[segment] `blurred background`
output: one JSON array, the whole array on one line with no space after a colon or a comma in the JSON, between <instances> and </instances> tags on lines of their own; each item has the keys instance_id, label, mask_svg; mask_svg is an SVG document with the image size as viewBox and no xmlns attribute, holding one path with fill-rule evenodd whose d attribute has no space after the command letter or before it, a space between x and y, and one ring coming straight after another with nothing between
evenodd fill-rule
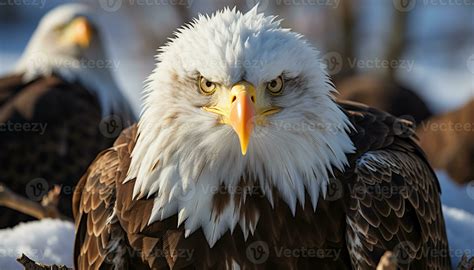
<instances>
[{"instance_id":1,"label":"blurred background","mask_svg":"<svg viewBox=\"0 0 474 270\"><path fill-rule=\"evenodd\" d=\"M77 1L88 3L97 10L103 33L106 37L110 55L116 63L114 72L119 83L137 111L140 107L140 95L143 82L150 73L154 65L154 56L158 47L164 44L178 27L188 22L199 13L210 13L225 6L235 7L245 12L260 1L259 10L268 15L272 14L284 19L283 25L301 33L325 55L330 73L336 81L355 73L364 74L370 73L393 78L396 82L417 92L433 112L440 113L453 109L465 103L474 93L474 2L470 0L355 0L351 1L339 0L239 0L100 0L96 1ZM70 1L48 0L0 0L0 73L6 73L19 57L41 17L53 7Z\"/></svg>"},{"instance_id":2,"label":"blurred background","mask_svg":"<svg viewBox=\"0 0 474 270\"><path fill-rule=\"evenodd\" d=\"M175 30L199 14L211 13L218 9L235 6L244 13L260 2L258 10L268 15L276 15L283 20L282 25L302 34L320 51L332 79L340 93L339 98L359 101L385 110L414 122L423 147L436 171L443 191L442 200L451 248L461 253L453 255L453 263L457 263L463 253L474 256L474 239L472 233L474 216L474 0L464 0L256 0L110 0L88 1L30 0L0 0L0 77L11 71L24 50L39 21L49 10L64 3L81 2L89 4L97 13L99 27L105 39L115 78L137 113L140 111L143 83L154 68L156 51L172 36ZM46 246L53 258L43 255L46 262L61 262L71 265L71 247L53 244ZM23 235L27 229L18 228L15 234L0 230L0 235L5 247L18 242L18 235ZM0 256L0 268L8 262L12 267L16 265L14 258L24 249L20 248L9 256ZM73 243L73 224L66 224L65 235L60 239L68 239L67 244ZM44 241L40 238L35 240L38 250L44 249ZM459 131L453 124L463 124ZM56 233L62 229L54 227L50 228Z\"/></svg>"}]
</instances>

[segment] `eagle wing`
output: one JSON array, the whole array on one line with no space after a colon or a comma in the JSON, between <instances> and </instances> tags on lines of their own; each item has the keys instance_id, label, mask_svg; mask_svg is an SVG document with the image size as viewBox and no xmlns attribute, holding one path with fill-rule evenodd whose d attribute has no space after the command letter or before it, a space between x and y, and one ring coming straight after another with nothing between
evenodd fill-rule
<instances>
[{"instance_id":1,"label":"eagle wing","mask_svg":"<svg viewBox=\"0 0 474 270\"><path fill-rule=\"evenodd\" d=\"M346 234L347 246L354 268L365 269L375 268L384 251L397 249L401 251L414 247L406 260L414 266L440 268L449 268L449 257L424 257L426 248L430 250L448 248L439 198L439 187L435 176L426 162L421 151L413 140L395 132L396 118L364 107L343 105L357 130L351 136L359 151L349 156L351 168L337 175L336 179L348 184L348 195L330 204L320 198L318 205L320 216L342 217L331 229L325 230L317 222L328 225L327 219L317 219L310 206L300 214L309 216L311 221L305 227L287 222L294 219L285 205L272 207L266 202L257 203L259 209L268 211L267 217L260 220L269 222L256 229L254 239L270 240L272 236L282 235L286 227L290 233L287 237L303 240L305 236L319 234L323 240L316 243L315 238L307 239L311 244L319 244L332 233L340 236L344 235L344 228L338 229L337 224L344 224L344 210L333 207L343 201L346 203ZM125 180L137 134L137 127L133 126L122 133L113 148L107 150L99 156L81 180L74 197L76 225L75 259L76 269L111 269L114 264L124 269L179 269L193 266L202 269L225 264L228 254L237 261L245 262L242 252L247 244L237 227L233 235L227 233L213 249L209 248L201 231L197 232L184 240L183 227L177 228L177 215L148 225L153 206L153 198L132 199L134 179ZM399 188L401 192L372 193L355 191L379 187ZM179 250L196 250L202 260L196 261L179 256ZM283 261L289 264L300 262L296 260ZM335 237L337 243L345 242ZM276 221L281 219L281 227ZM332 248L340 249L338 244ZM288 228L283 224L292 224Z\"/></svg>"},{"instance_id":2,"label":"eagle wing","mask_svg":"<svg viewBox=\"0 0 474 270\"><path fill-rule=\"evenodd\" d=\"M164 256L149 254L162 246L157 243L163 244L163 240L160 236L160 232L171 234L166 228L171 228L171 221L160 228L153 227L153 237L148 237L146 228L153 205L153 199L132 200L132 194L134 181L124 182L129 165L131 154L137 135L137 127L135 125L123 131L113 147L101 152L80 181L73 196L73 207L76 226L76 236L74 249L75 269L126 269L165 269L169 268ZM148 266L143 263L148 260Z\"/></svg>"},{"instance_id":3,"label":"eagle wing","mask_svg":"<svg viewBox=\"0 0 474 270\"><path fill-rule=\"evenodd\" d=\"M127 262L117 262L115 258L124 257L115 253L126 252L118 247L127 246L120 241L125 241L125 233L122 228L118 219L115 210L117 187L116 183L120 182L124 179L126 172L124 169L128 168L128 163L124 168L123 164L130 161L126 158L121 158L124 151L128 154L124 157L129 157L129 142L134 135L135 128L131 128L124 131L112 147L100 153L89 168L86 173L81 179L74 193L73 202L73 210L76 228L76 235L74 251L75 265L75 269L113 269L113 264L127 265Z\"/></svg>"},{"instance_id":4,"label":"eagle wing","mask_svg":"<svg viewBox=\"0 0 474 270\"><path fill-rule=\"evenodd\" d=\"M347 179L343 180L348 184L347 209L347 229L346 238L354 269L375 269L384 251L391 250L397 255L400 268L425 269L450 269L448 246L440 200L440 188L436 177L415 141L411 124L381 112L358 105L344 104L357 131L351 136L359 152L352 156L352 171L345 173Z\"/></svg>"},{"instance_id":5,"label":"eagle wing","mask_svg":"<svg viewBox=\"0 0 474 270\"><path fill-rule=\"evenodd\" d=\"M196 233L185 241L183 227L177 228L177 215L152 224L148 224L153 206L153 198L132 199L132 195L135 179L125 180L137 134L137 126L135 125L123 131L113 147L102 152L91 165L87 172L81 179L74 193L73 203L76 231L76 236L74 249L75 269L115 269L114 265L119 269L186 269L195 267L199 269L207 269L210 264L218 270L229 261L212 255L202 232ZM197 266L193 260L180 252L195 250L203 259L201 267ZM246 248L238 247L231 243L227 247L232 247L229 252ZM196 250L196 246L203 249Z\"/></svg>"}]
</instances>

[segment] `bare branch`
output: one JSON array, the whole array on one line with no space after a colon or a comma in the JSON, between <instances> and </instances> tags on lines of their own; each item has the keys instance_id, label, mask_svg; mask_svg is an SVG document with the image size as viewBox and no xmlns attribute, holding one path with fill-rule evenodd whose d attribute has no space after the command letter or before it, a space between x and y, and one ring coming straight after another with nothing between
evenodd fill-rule
<instances>
[{"instance_id":1,"label":"bare branch","mask_svg":"<svg viewBox=\"0 0 474 270\"><path fill-rule=\"evenodd\" d=\"M25 270L72 270L72 268L69 268L63 265L52 265L50 266L41 264L36 262L29 258L24 254L22 254L20 258L17 259L18 262L23 265Z\"/></svg>"},{"instance_id":2,"label":"bare branch","mask_svg":"<svg viewBox=\"0 0 474 270\"><path fill-rule=\"evenodd\" d=\"M69 218L61 214L57 207L58 202L61 190L60 186L56 186L43 197L41 203L36 202L28 199L15 193L2 184L0 184L0 205L4 206L39 219L49 218L66 220L70 220Z\"/></svg>"},{"instance_id":3,"label":"bare branch","mask_svg":"<svg viewBox=\"0 0 474 270\"><path fill-rule=\"evenodd\" d=\"M474 257L468 258L466 254L464 254L456 269L461 270L469 270L474 269Z\"/></svg>"}]
</instances>

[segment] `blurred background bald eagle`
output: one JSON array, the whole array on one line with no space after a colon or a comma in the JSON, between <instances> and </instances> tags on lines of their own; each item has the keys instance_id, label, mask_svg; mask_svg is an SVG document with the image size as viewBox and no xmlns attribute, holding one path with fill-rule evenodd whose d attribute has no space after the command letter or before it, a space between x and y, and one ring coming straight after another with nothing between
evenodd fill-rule
<instances>
[{"instance_id":1,"label":"blurred background bald eagle","mask_svg":"<svg viewBox=\"0 0 474 270\"><path fill-rule=\"evenodd\" d=\"M108 65L110 61L106 54L99 29L93 19L93 12L84 5L72 4L56 8L44 17L38 25L20 59L6 76L0 77L0 121L1 125L0 138L0 182L13 191L37 202L55 185L61 186L62 193L59 205L60 211L67 216L72 216L71 207L72 192L77 181L94 158L100 151L110 146L120 131L134 120L133 112L119 90ZM21 221L32 220L27 215L2 207L0 211L0 228L16 225Z\"/></svg>"}]
</instances>

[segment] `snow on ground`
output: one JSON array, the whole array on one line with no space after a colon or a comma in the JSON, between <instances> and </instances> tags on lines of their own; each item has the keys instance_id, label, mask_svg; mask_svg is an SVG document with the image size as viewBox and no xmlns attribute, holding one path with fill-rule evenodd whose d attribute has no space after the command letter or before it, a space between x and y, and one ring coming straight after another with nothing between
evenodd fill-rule
<instances>
[{"instance_id":1,"label":"snow on ground","mask_svg":"<svg viewBox=\"0 0 474 270\"><path fill-rule=\"evenodd\" d=\"M447 174L443 171L436 171L440 184L442 192L441 197L443 204L451 208L455 208L462 209L474 216L474 181L469 184L465 186L461 186L452 181ZM472 242L473 247L474 249L474 240Z\"/></svg>"},{"instance_id":2,"label":"snow on ground","mask_svg":"<svg viewBox=\"0 0 474 270\"><path fill-rule=\"evenodd\" d=\"M458 264L464 253L469 257L474 256L474 235L472 231L474 227L474 215L465 211L461 209L453 208L443 205L443 210L447 231L448 239L450 247L450 253L452 260L452 265L455 266Z\"/></svg>"},{"instance_id":3,"label":"snow on ground","mask_svg":"<svg viewBox=\"0 0 474 270\"><path fill-rule=\"evenodd\" d=\"M442 192L441 197L443 205L443 212L445 219L450 250L453 265L457 265L463 254L465 253L469 256L474 256L474 236L473 232L474 224L474 182L465 186L460 186L453 182L445 172L441 171L436 172L440 183Z\"/></svg>"},{"instance_id":4,"label":"snow on ground","mask_svg":"<svg viewBox=\"0 0 474 270\"><path fill-rule=\"evenodd\" d=\"M20 264L16 262L16 258L23 253L33 260L47 264L64 264L71 267L73 263L74 226L71 222L58 220L44 219L46 220L36 221L20 224L11 229L0 230L0 269L6 269L10 270L23 269Z\"/></svg>"}]
</instances>

